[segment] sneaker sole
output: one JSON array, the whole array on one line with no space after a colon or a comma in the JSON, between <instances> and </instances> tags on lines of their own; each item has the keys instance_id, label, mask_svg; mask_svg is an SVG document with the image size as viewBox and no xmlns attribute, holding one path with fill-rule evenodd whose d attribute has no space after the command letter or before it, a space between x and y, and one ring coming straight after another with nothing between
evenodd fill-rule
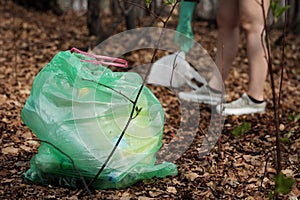
<instances>
[{"instance_id":1,"label":"sneaker sole","mask_svg":"<svg viewBox=\"0 0 300 200\"><path fill-rule=\"evenodd\" d=\"M241 109L229 109L222 111L222 115L237 115L250 114L261 113L265 113L265 108L243 108ZM217 111L219 113L220 113L218 109Z\"/></svg>"}]
</instances>

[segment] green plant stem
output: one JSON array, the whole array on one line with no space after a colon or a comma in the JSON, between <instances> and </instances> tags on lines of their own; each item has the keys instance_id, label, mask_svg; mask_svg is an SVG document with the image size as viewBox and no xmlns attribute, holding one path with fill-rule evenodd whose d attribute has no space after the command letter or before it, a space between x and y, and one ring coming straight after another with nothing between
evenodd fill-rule
<instances>
[{"instance_id":1,"label":"green plant stem","mask_svg":"<svg viewBox=\"0 0 300 200\"><path fill-rule=\"evenodd\" d=\"M269 30L267 26L266 19L266 13L264 7L263 9L264 1L265 0L262 0L263 16L265 20L264 21L264 29L266 36L266 47L267 45L266 52L266 58L268 65L269 74L271 83L272 95L272 99L274 106L273 105L274 116L274 120L276 132L276 142L277 166L277 172L278 174L281 170L281 152L280 148L281 142L280 143L279 124L278 106L277 97L276 99L275 85L273 73L272 63L271 50L269 39ZM263 36L262 34L262 38L263 40Z\"/></svg>"},{"instance_id":2,"label":"green plant stem","mask_svg":"<svg viewBox=\"0 0 300 200\"><path fill-rule=\"evenodd\" d=\"M266 60L268 64L268 67L271 84L272 93L272 97L274 116L275 129L276 141L276 166L277 176L281 171L282 167L281 166L281 142L279 130L279 122L278 103L276 97L274 79L273 74L272 63L271 50L269 36L269 30L267 25L266 18L267 17L266 12L264 8L264 0L262 0L262 3L261 3L264 21L264 29L266 37L266 49L264 49L266 54ZM262 34L262 43L263 45L264 36L263 31ZM278 199L278 194L275 194L275 199Z\"/></svg>"}]
</instances>

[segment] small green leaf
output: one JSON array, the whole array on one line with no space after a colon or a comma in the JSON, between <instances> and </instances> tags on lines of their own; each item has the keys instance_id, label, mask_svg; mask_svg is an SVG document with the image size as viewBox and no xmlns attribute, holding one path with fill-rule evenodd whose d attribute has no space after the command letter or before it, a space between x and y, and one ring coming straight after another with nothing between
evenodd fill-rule
<instances>
[{"instance_id":1,"label":"small green leaf","mask_svg":"<svg viewBox=\"0 0 300 200\"><path fill-rule=\"evenodd\" d=\"M290 142L288 137L284 137L280 139L282 140L281 141L284 143L289 143Z\"/></svg>"},{"instance_id":2,"label":"small green leaf","mask_svg":"<svg viewBox=\"0 0 300 200\"><path fill-rule=\"evenodd\" d=\"M286 137L282 137L281 140L283 143L290 143L290 139L289 141L290 137L294 136L293 135L293 133L294 132L290 131L288 133L284 135Z\"/></svg>"},{"instance_id":3,"label":"small green leaf","mask_svg":"<svg viewBox=\"0 0 300 200\"><path fill-rule=\"evenodd\" d=\"M139 109L138 107L137 113L139 114L141 112L142 108L141 106Z\"/></svg>"},{"instance_id":4,"label":"small green leaf","mask_svg":"<svg viewBox=\"0 0 300 200\"><path fill-rule=\"evenodd\" d=\"M289 114L288 119L289 121L293 121L294 120L294 116L291 114Z\"/></svg>"},{"instance_id":5,"label":"small green leaf","mask_svg":"<svg viewBox=\"0 0 300 200\"><path fill-rule=\"evenodd\" d=\"M139 115L142 110L142 107L140 107L136 106L134 110L136 111L134 112L136 112L134 117L131 117L134 119Z\"/></svg>"},{"instance_id":6,"label":"small green leaf","mask_svg":"<svg viewBox=\"0 0 300 200\"><path fill-rule=\"evenodd\" d=\"M165 0L164 3L166 5L174 5L176 1L177 0Z\"/></svg>"},{"instance_id":7,"label":"small green leaf","mask_svg":"<svg viewBox=\"0 0 300 200\"><path fill-rule=\"evenodd\" d=\"M287 134L287 138L289 138L293 136L293 132L291 131L290 130Z\"/></svg>"},{"instance_id":8,"label":"small green leaf","mask_svg":"<svg viewBox=\"0 0 300 200\"><path fill-rule=\"evenodd\" d=\"M292 187L296 182L293 178L285 177L285 176L281 171L276 177L275 179L276 187L275 191L278 195L278 193L287 194L291 191Z\"/></svg>"},{"instance_id":9,"label":"small green leaf","mask_svg":"<svg viewBox=\"0 0 300 200\"><path fill-rule=\"evenodd\" d=\"M276 22L281 15L287 10L291 7L289 6L291 5L281 6L281 0L274 0L276 1L271 1L270 7L271 9L272 15L273 13L274 21Z\"/></svg>"},{"instance_id":10,"label":"small green leaf","mask_svg":"<svg viewBox=\"0 0 300 200\"><path fill-rule=\"evenodd\" d=\"M153 0L146 0L146 4L147 8L149 8L152 1Z\"/></svg>"},{"instance_id":11,"label":"small green leaf","mask_svg":"<svg viewBox=\"0 0 300 200\"><path fill-rule=\"evenodd\" d=\"M289 115L288 118L289 121L297 122L300 118L300 113L298 113L294 115L292 114Z\"/></svg>"},{"instance_id":12,"label":"small green leaf","mask_svg":"<svg viewBox=\"0 0 300 200\"><path fill-rule=\"evenodd\" d=\"M300 113L297 113L294 117L294 122L297 122L300 118Z\"/></svg>"},{"instance_id":13,"label":"small green leaf","mask_svg":"<svg viewBox=\"0 0 300 200\"><path fill-rule=\"evenodd\" d=\"M243 134L252 128L251 127L252 124L248 122L243 122L243 123L239 125L232 130L232 134L236 137L237 137Z\"/></svg>"},{"instance_id":14,"label":"small green leaf","mask_svg":"<svg viewBox=\"0 0 300 200\"><path fill-rule=\"evenodd\" d=\"M280 7L276 9L274 13L275 13L275 17L278 18L291 6L283 6L285 7Z\"/></svg>"},{"instance_id":15,"label":"small green leaf","mask_svg":"<svg viewBox=\"0 0 300 200\"><path fill-rule=\"evenodd\" d=\"M269 200L273 200L274 199L274 195L272 191L269 191L268 195L269 199Z\"/></svg>"}]
</instances>

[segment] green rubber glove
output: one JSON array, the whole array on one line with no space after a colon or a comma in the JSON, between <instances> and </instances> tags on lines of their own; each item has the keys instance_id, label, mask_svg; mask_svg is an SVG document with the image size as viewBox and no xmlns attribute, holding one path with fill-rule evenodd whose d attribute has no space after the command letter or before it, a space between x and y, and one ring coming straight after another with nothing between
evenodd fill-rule
<instances>
[{"instance_id":1,"label":"green rubber glove","mask_svg":"<svg viewBox=\"0 0 300 200\"><path fill-rule=\"evenodd\" d=\"M182 1L180 5L179 22L177 27L176 30L175 40L174 41L176 45L179 44L182 51L184 51L186 53L193 47L194 43L194 36L191 25L192 17L195 5L196 5L196 2L192 2Z\"/></svg>"}]
</instances>

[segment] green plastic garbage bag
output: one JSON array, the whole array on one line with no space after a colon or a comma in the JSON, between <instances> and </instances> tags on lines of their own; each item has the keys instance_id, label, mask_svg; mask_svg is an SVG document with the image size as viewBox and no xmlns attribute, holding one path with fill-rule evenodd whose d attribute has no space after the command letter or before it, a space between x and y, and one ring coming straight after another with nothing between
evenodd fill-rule
<instances>
[{"instance_id":1,"label":"green plastic garbage bag","mask_svg":"<svg viewBox=\"0 0 300 200\"><path fill-rule=\"evenodd\" d=\"M24 175L26 179L36 183L75 187L82 187L82 177L88 182L93 179L108 157L125 127L133 107L133 103L143 82L141 78L137 73L123 72L113 72L108 68L98 64L96 60L81 54L65 51L59 53L43 68L34 81L30 95L21 113L22 120L37 136L42 141L37 154L30 160L30 168ZM141 92L131 121L115 152L93 186L96 189L125 188L141 180L156 177L162 178L169 175L177 175L176 165L167 162L156 164L156 152L161 148L164 120L164 113L160 103L150 90L145 85Z\"/></svg>"}]
</instances>

